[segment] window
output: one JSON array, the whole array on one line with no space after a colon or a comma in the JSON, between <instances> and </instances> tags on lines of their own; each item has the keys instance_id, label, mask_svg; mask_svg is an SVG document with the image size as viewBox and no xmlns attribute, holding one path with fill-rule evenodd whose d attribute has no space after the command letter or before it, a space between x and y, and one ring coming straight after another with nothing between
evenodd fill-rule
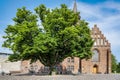
<instances>
[{"instance_id":1,"label":"window","mask_svg":"<svg viewBox=\"0 0 120 80\"><path fill-rule=\"evenodd\" d=\"M74 58L71 58L71 62L74 63Z\"/></svg>"},{"instance_id":2,"label":"window","mask_svg":"<svg viewBox=\"0 0 120 80\"><path fill-rule=\"evenodd\" d=\"M67 71L70 71L70 66L68 66L67 69Z\"/></svg>"},{"instance_id":3,"label":"window","mask_svg":"<svg viewBox=\"0 0 120 80\"><path fill-rule=\"evenodd\" d=\"M99 60L99 55L98 50L94 50L93 52L92 61L94 62L98 62Z\"/></svg>"},{"instance_id":4,"label":"window","mask_svg":"<svg viewBox=\"0 0 120 80\"><path fill-rule=\"evenodd\" d=\"M72 64L71 69L71 71L74 71L74 66Z\"/></svg>"},{"instance_id":5,"label":"window","mask_svg":"<svg viewBox=\"0 0 120 80\"><path fill-rule=\"evenodd\" d=\"M67 71L74 71L74 66L72 65L70 65L67 67Z\"/></svg>"},{"instance_id":6,"label":"window","mask_svg":"<svg viewBox=\"0 0 120 80\"><path fill-rule=\"evenodd\" d=\"M95 40L94 45L95 47L97 45Z\"/></svg>"},{"instance_id":7,"label":"window","mask_svg":"<svg viewBox=\"0 0 120 80\"><path fill-rule=\"evenodd\" d=\"M102 38L101 41L101 45L104 45L103 40Z\"/></svg>"},{"instance_id":8,"label":"window","mask_svg":"<svg viewBox=\"0 0 120 80\"><path fill-rule=\"evenodd\" d=\"M30 65L30 70L35 71L38 69L38 66L33 64Z\"/></svg>"},{"instance_id":9,"label":"window","mask_svg":"<svg viewBox=\"0 0 120 80\"><path fill-rule=\"evenodd\" d=\"M32 64L30 67L31 70L34 70L34 68Z\"/></svg>"},{"instance_id":10,"label":"window","mask_svg":"<svg viewBox=\"0 0 120 80\"><path fill-rule=\"evenodd\" d=\"M97 45L101 45L98 43L100 43L100 39L97 39Z\"/></svg>"},{"instance_id":11,"label":"window","mask_svg":"<svg viewBox=\"0 0 120 80\"><path fill-rule=\"evenodd\" d=\"M68 57L67 62L72 63L74 63L74 58L69 58Z\"/></svg>"},{"instance_id":12,"label":"window","mask_svg":"<svg viewBox=\"0 0 120 80\"><path fill-rule=\"evenodd\" d=\"M108 42L104 41L104 45L107 45L107 43Z\"/></svg>"},{"instance_id":13,"label":"window","mask_svg":"<svg viewBox=\"0 0 120 80\"><path fill-rule=\"evenodd\" d=\"M70 58L69 59L68 57L67 62L70 62Z\"/></svg>"}]
</instances>

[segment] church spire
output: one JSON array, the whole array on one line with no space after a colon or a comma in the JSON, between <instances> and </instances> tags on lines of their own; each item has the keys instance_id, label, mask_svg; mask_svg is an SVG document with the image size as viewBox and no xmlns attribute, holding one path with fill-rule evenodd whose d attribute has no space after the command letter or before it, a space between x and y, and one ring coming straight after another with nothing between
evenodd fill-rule
<instances>
[{"instance_id":1,"label":"church spire","mask_svg":"<svg viewBox=\"0 0 120 80\"><path fill-rule=\"evenodd\" d=\"M77 7L76 0L74 2L73 12L76 13L77 13Z\"/></svg>"}]
</instances>

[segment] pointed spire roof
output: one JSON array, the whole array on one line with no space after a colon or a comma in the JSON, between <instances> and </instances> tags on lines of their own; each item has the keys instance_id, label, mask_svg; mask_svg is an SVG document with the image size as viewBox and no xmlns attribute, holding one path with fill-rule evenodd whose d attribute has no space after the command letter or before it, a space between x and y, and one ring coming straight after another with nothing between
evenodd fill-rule
<instances>
[{"instance_id":1,"label":"pointed spire roof","mask_svg":"<svg viewBox=\"0 0 120 80\"><path fill-rule=\"evenodd\" d=\"M73 10L74 13L77 13L77 7L76 0L75 0Z\"/></svg>"}]
</instances>

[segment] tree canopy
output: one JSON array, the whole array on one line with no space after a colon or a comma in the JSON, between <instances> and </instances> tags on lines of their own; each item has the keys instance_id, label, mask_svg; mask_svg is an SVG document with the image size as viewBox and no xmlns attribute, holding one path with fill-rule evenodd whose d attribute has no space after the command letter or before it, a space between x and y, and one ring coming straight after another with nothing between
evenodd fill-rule
<instances>
[{"instance_id":1,"label":"tree canopy","mask_svg":"<svg viewBox=\"0 0 120 80\"><path fill-rule=\"evenodd\" d=\"M116 72L117 70L117 62L116 57L112 54L111 53L112 63L112 73Z\"/></svg>"},{"instance_id":2,"label":"tree canopy","mask_svg":"<svg viewBox=\"0 0 120 80\"><path fill-rule=\"evenodd\" d=\"M120 62L117 62L116 57L112 54L111 53L112 61L112 73L120 73Z\"/></svg>"},{"instance_id":3,"label":"tree canopy","mask_svg":"<svg viewBox=\"0 0 120 80\"><path fill-rule=\"evenodd\" d=\"M5 31L6 35L6 36L3 37L6 39L3 45L3 46L11 49L14 53L10 59L11 61L22 60L31 60L31 62L34 62L38 60L43 64L46 66L52 67L53 66L60 63L62 61L69 56L72 57L78 57L82 59L85 58L87 59L91 57L92 55L91 48L93 44L93 42L91 37L91 33L87 22L84 21L86 20L80 20L79 17L79 11L78 13L74 13L70 8L69 10L65 4L62 4L60 8L51 9L47 8L46 7L45 5L41 4L41 5L35 8L35 14L28 10L24 7L20 9L17 10L16 17L13 18L14 24L15 25L8 25L8 26ZM43 28L42 28L38 25L39 19L41 23Z\"/></svg>"},{"instance_id":4,"label":"tree canopy","mask_svg":"<svg viewBox=\"0 0 120 80\"><path fill-rule=\"evenodd\" d=\"M120 61L117 65L117 73L120 73Z\"/></svg>"}]
</instances>

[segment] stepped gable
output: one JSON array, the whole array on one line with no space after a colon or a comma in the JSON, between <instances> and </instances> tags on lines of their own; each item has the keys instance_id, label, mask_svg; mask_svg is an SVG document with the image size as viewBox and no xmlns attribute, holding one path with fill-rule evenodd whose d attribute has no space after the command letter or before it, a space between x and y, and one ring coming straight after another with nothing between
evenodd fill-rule
<instances>
[{"instance_id":1,"label":"stepped gable","mask_svg":"<svg viewBox=\"0 0 120 80\"><path fill-rule=\"evenodd\" d=\"M95 42L94 41L94 46L101 47L99 46L110 47L110 44L104 35L103 33L102 35L102 33L99 29L96 24L95 24L91 31L91 35L93 39Z\"/></svg>"}]
</instances>

